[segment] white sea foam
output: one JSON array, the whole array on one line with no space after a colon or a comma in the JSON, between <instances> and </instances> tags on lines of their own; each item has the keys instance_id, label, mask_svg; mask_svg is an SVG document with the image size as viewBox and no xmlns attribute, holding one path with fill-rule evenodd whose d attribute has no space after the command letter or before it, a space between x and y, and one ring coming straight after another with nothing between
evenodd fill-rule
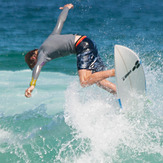
<instances>
[{"instance_id":1,"label":"white sea foam","mask_svg":"<svg viewBox=\"0 0 163 163\"><path fill-rule=\"evenodd\" d=\"M146 155L155 154L163 155L161 141L162 143L162 135L163 131L162 122L162 116L156 114L154 108L157 102L162 103L161 97L151 102L147 100L142 97L137 97L136 102L131 105L125 110L121 111L119 107L115 97L100 89L95 86L83 89L79 89L80 87L77 82L73 82L69 87L66 92L65 119L65 120L68 125L73 127L76 132L75 139L89 140L88 141L89 150L83 152L83 154L78 157L74 155L74 162L81 163L86 162L90 163L109 162L109 163L118 161L120 162L125 160L122 156L129 160L134 160L141 161L145 160ZM162 109L161 105L157 105L159 110ZM82 150L83 146L78 146L77 148ZM147 88L151 84L147 82ZM151 89L158 89L157 87ZM153 98L153 95L149 96ZM147 78L149 78L148 73ZM74 149L74 153L76 153ZM65 152L64 150L61 152Z\"/></svg>"},{"instance_id":2,"label":"white sea foam","mask_svg":"<svg viewBox=\"0 0 163 163\"><path fill-rule=\"evenodd\" d=\"M27 70L24 70L20 71L0 71L0 80L1 78L0 85L0 112L7 115L18 114L28 110L34 109L42 104L46 104L47 112L50 114L54 114L58 112L63 111L65 98L64 97L64 92L71 81L71 80L76 77L67 75L61 73L49 72L41 72L39 79L38 79L36 87L32 94L32 97L28 99L24 95L25 90L29 87L29 85L31 78L31 71Z\"/></svg>"}]
</instances>

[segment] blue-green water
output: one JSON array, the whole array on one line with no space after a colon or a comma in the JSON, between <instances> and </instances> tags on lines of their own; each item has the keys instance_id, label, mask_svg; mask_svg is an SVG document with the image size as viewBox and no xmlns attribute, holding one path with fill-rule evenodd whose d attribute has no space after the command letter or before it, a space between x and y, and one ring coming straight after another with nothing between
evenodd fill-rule
<instances>
[{"instance_id":1,"label":"blue-green water","mask_svg":"<svg viewBox=\"0 0 163 163\"><path fill-rule=\"evenodd\" d=\"M62 33L78 33L87 35L96 42L99 52L108 68L114 68L114 45L118 44L126 46L137 52L142 61L145 71L147 86L147 97L150 101L138 96L137 102L129 107L124 111L120 111L115 97L109 94L95 85L84 89L80 87L77 74L75 55L57 59L48 63L43 69L37 82L37 86L33 93L32 98L28 99L24 97L24 91L29 85L31 78L31 73L24 61L24 57L25 53L34 48L38 48L41 44L48 36L54 28L57 18L60 12L59 7L71 2L67 0L56 1L52 0L41 1L39 0L0 0L0 94L0 162L5 163L21 162L34 163L46 162L53 163L133 163L159 163L163 162L163 72L163 1L159 0L152 1L146 0L71 0L75 7L70 12L64 26ZM111 81L115 82L114 77Z\"/></svg>"}]
</instances>

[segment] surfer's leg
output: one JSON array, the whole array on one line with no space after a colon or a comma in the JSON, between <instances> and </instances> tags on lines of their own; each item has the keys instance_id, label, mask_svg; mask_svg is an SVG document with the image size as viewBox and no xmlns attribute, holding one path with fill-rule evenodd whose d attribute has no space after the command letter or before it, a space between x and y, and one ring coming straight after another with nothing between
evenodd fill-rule
<instances>
[{"instance_id":1,"label":"surfer's leg","mask_svg":"<svg viewBox=\"0 0 163 163\"><path fill-rule=\"evenodd\" d=\"M99 57L98 52L96 46L90 39L85 36L83 36L79 39L82 40L79 44L77 40L76 46L77 58L77 65L80 82L81 86L84 87L94 84L98 84L101 87L107 90L109 90L109 92L116 92L116 90L115 85L108 81L103 81L104 79L115 76L115 69L105 71L105 67L100 56Z\"/></svg>"},{"instance_id":2,"label":"surfer's leg","mask_svg":"<svg viewBox=\"0 0 163 163\"><path fill-rule=\"evenodd\" d=\"M111 85L110 87L109 87L109 83L108 83L104 81L103 80L107 78L115 76L115 70L113 69L111 70L101 71L93 73L92 72L91 70L83 69L81 70L78 71L78 72L81 85L81 86L85 87L96 83L97 84L98 82L100 86L101 85L111 88L112 89ZM100 83L101 81L101 84Z\"/></svg>"},{"instance_id":3,"label":"surfer's leg","mask_svg":"<svg viewBox=\"0 0 163 163\"><path fill-rule=\"evenodd\" d=\"M113 83L105 79L97 83L96 84L100 87L106 90L111 93L116 94L116 85Z\"/></svg>"}]
</instances>

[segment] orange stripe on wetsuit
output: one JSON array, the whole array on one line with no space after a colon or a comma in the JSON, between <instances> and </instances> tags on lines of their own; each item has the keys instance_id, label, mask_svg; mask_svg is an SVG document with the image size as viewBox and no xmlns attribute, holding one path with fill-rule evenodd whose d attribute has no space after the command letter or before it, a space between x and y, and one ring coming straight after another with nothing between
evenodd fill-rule
<instances>
[{"instance_id":1,"label":"orange stripe on wetsuit","mask_svg":"<svg viewBox=\"0 0 163 163\"><path fill-rule=\"evenodd\" d=\"M87 37L88 36L84 36L80 37L78 41L75 43L75 47L77 47L83 40L83 39Z\"/></svg>"}]
</instances>

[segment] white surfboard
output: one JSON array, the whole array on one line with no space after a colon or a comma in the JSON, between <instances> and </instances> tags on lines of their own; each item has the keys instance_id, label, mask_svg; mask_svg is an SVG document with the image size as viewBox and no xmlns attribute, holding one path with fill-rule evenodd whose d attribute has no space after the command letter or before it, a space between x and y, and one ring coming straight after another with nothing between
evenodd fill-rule
<instances>
[{"instance_id":1,"label":"white surfboard","mask_svg":"<svg viewBox=\"0 0 163 163\"><path fill-rule=\"evenodd\" d=\"M126 47L119 45L115 45L114 50L115 69L116 78L117 94L118 100L121 108L124 108L129 103L127 102L133 100L131 99L132 97L130 96L133 91L137 93L139 96L139 94L143 94L145 93L146 85L145 76L143 68L140 60L136 53L134 52L130 49Z\"/></svg>"}]
</instances>

